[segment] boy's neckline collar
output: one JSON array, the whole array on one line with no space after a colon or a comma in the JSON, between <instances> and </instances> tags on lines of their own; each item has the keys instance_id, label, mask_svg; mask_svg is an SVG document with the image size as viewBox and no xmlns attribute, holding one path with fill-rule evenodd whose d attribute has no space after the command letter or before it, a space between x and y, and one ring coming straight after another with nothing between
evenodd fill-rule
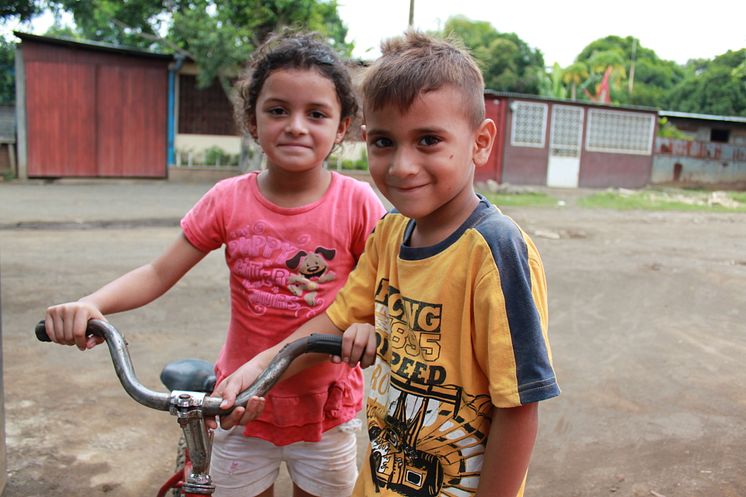
<instances>
[{"instance_id":1,"label":"boy's neckline collar","mask_svg":"<svg viewBox=\"0 0 746 497\"><path fill-rule=\"evenodd\" d=\"M420 247L412 247L409 245L416 223L412 218L408 221L404 231L400 248L400 258L407 260L416 260L423 259L434 256L443 251L453 244L470 228L474 226L486 215L492 204L482 195L476 192L479 202L467 219L461 225L442 241L430 246Z\"/></svg>"}]
</instances>

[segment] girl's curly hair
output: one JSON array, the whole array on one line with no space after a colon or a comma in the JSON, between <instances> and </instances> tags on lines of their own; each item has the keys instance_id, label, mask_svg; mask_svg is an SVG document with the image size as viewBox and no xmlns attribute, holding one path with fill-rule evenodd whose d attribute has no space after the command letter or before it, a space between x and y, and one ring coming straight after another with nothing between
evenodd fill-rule
<instances>
[{"instance_id":1,"label":"girl's curly hair","mask_svg":"<svg viewBox=\"0 0 746 497\"><path fill-rule=\"evenodd\" d=\"M234 108L239 127L256 138L256 104L265 81L274 70L283 69L314 69L333 83L341 106L341 118L354 118L358 112L358 104L348 70L344 63L329 45L323 41L317 33L295 31L288 28L280 32L271 34L267 39L252 55L247 70L234 86L236 90Z\"/></svg>"}]
</instances>

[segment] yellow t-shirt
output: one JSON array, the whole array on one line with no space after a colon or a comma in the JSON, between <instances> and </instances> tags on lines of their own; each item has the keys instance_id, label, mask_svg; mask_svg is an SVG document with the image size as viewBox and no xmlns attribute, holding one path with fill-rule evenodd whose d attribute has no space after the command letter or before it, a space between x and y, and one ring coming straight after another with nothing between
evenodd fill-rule
<instances>
[{"instance_id":1,"label":"yellow t-shirt","mask_svg":"<svg viewBox=\"0 0 746 497\"><path fill-rule=\"evenodd\" d=\"M515 223L482 197L478 206L463 225L444 241L432 247L414 248L407 245L415 223L396 212L389 213L378 224L357 266L326 313L341 330L356 322L375 323L378 343L367 404L368 431L371 442L353 496L469 496L477 491L492 407L513 407L550 398L560 394L551 363L551 353L547 336L547 309L545 275L539 254L530 239Z\"/></svg>"}]
</instances>

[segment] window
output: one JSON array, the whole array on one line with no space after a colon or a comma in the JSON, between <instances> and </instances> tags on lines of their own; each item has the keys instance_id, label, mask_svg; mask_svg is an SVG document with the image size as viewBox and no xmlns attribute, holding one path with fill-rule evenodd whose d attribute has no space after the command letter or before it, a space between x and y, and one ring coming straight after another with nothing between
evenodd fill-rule
<instances>
[{"instance_id":1,"label":"window","mask_svg":"<svg viewBox=\"0 0 746 497\"><path fill-rule=\"evenodd\" d=\"M239 134L233 115L233 108L219 82L215 81L210 87L203 89L197 88L196 76L183 74L179 76L178 133L195 134L230 135L235 135Z\"/></svg>"},{"instance_id":2,"label":"window","mask_svg":"<svg viewBox=\"0 0 746 497\"><path fill-rule=\"evenodd\" d=\"M586 140L586 149L590 151L613 153L619 153L649 155L652 153L652 148L655 120L655 116L651 114L595 109L589 109L588 114L588 126Z\"/></svg>"},{"instance_id":3,"label":"window","mask_svg":"<svg viewBox=\"0 0 746 497\"><path fill-rule=\"evenodd\" d=\"M554 105L552 111L552 119L550 135L551 156L568 157L576 158L580 156L580 151L582 142L583 120L583 109L579 107L560 105Z\"/></svg>"},{"instance_id":4,"label":"window","mask_svg":"<svg viewBox=\"0 0 746 497\"><path fill-rule=\"evenodd\" d=\"M548 106L545 104L520 101L516 101L511 104L511 109L513 113L511 137L511 145L541 148L545 147L545 141L547 118L547 110Z\"/></svg>"},{"instance_id":5,"label":"window","mask_svg":"<svg viewBox=\"0 0 746 497\"><path fill-rule=\"evenodd\" d=\"M728 129L724 129L712 128L710 134L710 141L712 142L725 143L729 143L730 133Z\"/></svg>"}]
</instances>

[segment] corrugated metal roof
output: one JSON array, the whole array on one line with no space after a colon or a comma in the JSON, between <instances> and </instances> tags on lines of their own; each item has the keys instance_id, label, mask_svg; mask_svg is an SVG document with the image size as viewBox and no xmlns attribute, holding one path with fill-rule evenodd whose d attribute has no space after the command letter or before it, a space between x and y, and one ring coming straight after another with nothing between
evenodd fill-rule
<instances>
[{"instance_id":1,"label":"corrugated metal roof","mask_svg":"<svg viewBox=\"0 0 746 497\"><path fill-rule=\"evenodd\" d=\"M746 123L746 117L734 116L725 116L704 114L690 113L674 111L667 111L662 110L658 113L662 117L671 117L698 120L719 121L741 123Z\"/></svg>"},{"instance_id":2,"label":"corrugated metal roof","mask_svg":"<svg viewBox=\"0 0 746 497\"><path fill-rule=\"evenodd\" d=\"M13 34L23 41L32 41L57 45L68 46L131 55L149 58L155 58L169 60L173 59L173 55L149 51L142 49L101 42L85 40L85 41L71 39L37 35L15 31L14 30Z\"/></svg>"},{"instance_id":3,"label":"corrugated metal roof","mask_svg":"<svg viewBox=\"0 0 746 497\"><path fill-rule=\"evenodd\" d=\"M493 96L497 98L505 98L515 100L532 100L556 103L566 105L573 105L589 107L596 107L620 110L632 110L657 113L658 109L651 107L627 105L617 105L577 100L565 99L553 97L546 97L537 95L517 93L485 89L484 94L488 96Z\"/></svg>"}]
</instances>

